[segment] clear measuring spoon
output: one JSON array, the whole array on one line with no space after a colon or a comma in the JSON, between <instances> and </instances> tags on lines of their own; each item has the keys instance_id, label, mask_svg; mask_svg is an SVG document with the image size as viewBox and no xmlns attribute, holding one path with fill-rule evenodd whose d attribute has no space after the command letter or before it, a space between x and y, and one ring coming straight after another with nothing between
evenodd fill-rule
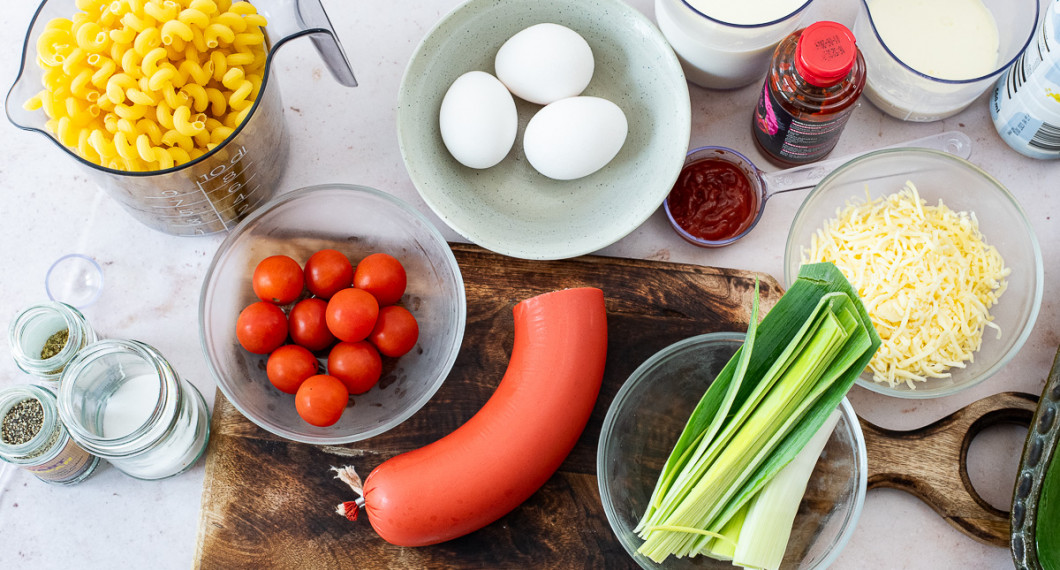
<instances>
[{"instance_id":1,"label":"clear measuring spoon","mask_svg":"<svg viewBox=\"0 0 1060 570\"><path fill-rule=\"evenodd\" d=\"M778 194L813 187L832 171L862 154L848 155L774 172L766 172L760 169L749 159L742 154L730 148L717 146L705 146L691 150L686 156L685 167L693 163L713 159L734 167L743 174L744 181L750 188L749 203L743 208L745 215L740 217L734 231L726 232L728 235L714 239L707 239L691 233L685 226L693 222L671 205L671 199L678 199L674 189L664 202L664 210L674 230L686 241L702 247L719 247L731 244L748 234L757 224L761 217L768 199ZM946 152L967 160L971 152L971 140L966 134L956 131L942 133L885 147L879 150L898 148L924 148Z\"/></svg>"}]
</instances>

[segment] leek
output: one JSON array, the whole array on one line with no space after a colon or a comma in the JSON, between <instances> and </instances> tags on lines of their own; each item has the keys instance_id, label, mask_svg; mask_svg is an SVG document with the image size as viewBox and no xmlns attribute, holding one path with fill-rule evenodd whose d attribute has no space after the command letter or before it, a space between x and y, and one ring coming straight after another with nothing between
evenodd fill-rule
<instances>
[{"instance_id":1,"label":"leek","mask_svg":"<svg viewBox=\"0 0 1060 570\"><path fill-rule=\"evenodd\" d=\"M720 536L709 542L707 550L704 553L713 558L725 561L732 561L736 555L737 549L737 545L740 541L741 532L752 503L749 503L742 508L731 518L722 529Z\"/></svg>"},{"instance_id":2,"label":"leek","mask_svg":"<svg viewBox=\"0 0 1060 570\"><path fill-rule=\"evenodd\" d=\"M658 479L650 501L635 531L644 541L638 551L660 564L670 555L681 557L706 553L727 558L732 537L742 533L738 519L754 497L792 459L823 426L881 343L855 290L832 263L804 265L797 280L758 324L758 297L756 293L745 342L706 391L688 421Z\"/></svg>"},{"instance_id":3,"label":"leek","mask_svg":"<svg viewBox=\"0 0 1060 570\"><path fill-rule=\"evenodd\" d=\"M740 525L731 558L735 565L758 570L777 570L781 565L799 506L814 468L841 415L838 410L832 413L828 420L791 462L769 481L744 510L745 516L731 518L730 523Z\"/></svg>"}]
</instances>

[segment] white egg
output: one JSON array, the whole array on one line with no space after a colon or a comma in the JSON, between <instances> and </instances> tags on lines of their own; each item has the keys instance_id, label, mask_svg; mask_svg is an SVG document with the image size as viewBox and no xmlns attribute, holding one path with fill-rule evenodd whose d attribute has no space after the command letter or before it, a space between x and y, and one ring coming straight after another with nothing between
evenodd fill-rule
<instances>
[{"instance_id":1,"label":"white egg","mask_svg":"<svg viewBox=\"0 0 1060 570\"><path fill-rule=\"evenodd\" d=\"M502 45L495 58L495 70L498 78L516 96L533 103L545 105L561 99L580 95L592 78L595 64L591 48L583 37L569 28L553 23L542 23L527 28L515 34Z\"/></svg>"},{"instance_id":2,"label":"white egg","mask_svg":"<svg viewBox=\"0 0 1060 570\"><path fill-rule=\"evenodd\" d=\"M443 143L454 158L462 164L471 168L482 169L492 167L504 159L514 144L518 127L518 116L513 97L504 85L493 75L480 71L470 71L458 77L449 88L443 98L439 114L439 124Z\"/></svg>"},{"instance_id":3,"label":"white egg","mask_svg":"<svg viewBox=\"0 0 1060 570\"><path fill-rule=\"evenodd\" d=\"M559 180L571 180L589 175L604 167L619 153L627 137L628 125L624 112L613 102L597 97L580 96L560 100L545 106L532 117L526 126L523 140L524 152L527 159L536 170L547 177Z\"/></svg>"}]
</instances>

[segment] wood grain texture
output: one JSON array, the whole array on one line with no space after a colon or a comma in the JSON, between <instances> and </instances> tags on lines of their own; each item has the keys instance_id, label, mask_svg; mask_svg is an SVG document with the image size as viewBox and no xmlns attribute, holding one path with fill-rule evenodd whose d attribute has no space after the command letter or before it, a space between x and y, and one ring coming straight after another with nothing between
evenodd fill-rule
<instances>
[{"instance_id":1,"label":"wood grain texture","mask_svg":"<svg viewBox=\"0 0 1060 570\"><path fill-rule=\"evenodd\" d=\"M561 261L527 261L500 256L471 245L452 245L467 291L467 326L460 354L445 384L422 409L399 427L368 440L343 446L323 447L290 442L264 431L245 419L218 391L211 425L195 566L202 569L270 568L634 568L634 563L611 532L599 499L595 472L596 450L601 424L612 399L632 371L655 352L676 341L707 332L746 330L756 277L760 280L763 313L773 306L783 292L773 277L742 271L660 262L588 256ZM557 473L522 506L488 527L457 540L430 547L400 548L381 541L364 518L353 523L333 512L336 505L355 496L328 468L354 464L363 477L386 458L434 441L465 423L489 398L506 369L513 341L512 308L521 300L549 291L580 286L600 287L605 293L609 334L607 367L601 393L580 441Z\"/></svg>"},{"instance_id":2,"label":"wood grain texture","mask_svg":"<svg viewBox=\"0 0 1060 570\"><path fill-rule=\"evenodd\" d=\"M1036 395L1009 392L992 395L979 400L936 422L918 429L907 431L886 430L862 419L860 423L866 440L868 463L868 488L887 487L906 491L921 499L954 527L982 543L1008 548L1010 536L1009 513L993 507L975 491L967 471L967 453L972 440L983 430L991 426L1006 423L1029 425L1037 404Z\"/></svg>"}]
</instances>

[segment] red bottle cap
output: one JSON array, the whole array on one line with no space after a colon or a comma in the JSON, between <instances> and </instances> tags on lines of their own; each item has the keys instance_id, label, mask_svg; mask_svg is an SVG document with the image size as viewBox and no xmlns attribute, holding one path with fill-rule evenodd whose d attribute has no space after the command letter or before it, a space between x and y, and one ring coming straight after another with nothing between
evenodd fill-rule
<instances>
[{"instance_id":1,"label":"red bottle cap","mask_svg":"<svg viewBox=\"0 0 1060 570\"><path fill-rule=\"evenodd\" d=\"M805 28L798 40L795 52L795 70L808 82L819 87L828 87L838 83L845 78L853 66L857 56L856 40L852 32L840 23L828 21L819 21Z\"/></svg>"}]
</instances>

